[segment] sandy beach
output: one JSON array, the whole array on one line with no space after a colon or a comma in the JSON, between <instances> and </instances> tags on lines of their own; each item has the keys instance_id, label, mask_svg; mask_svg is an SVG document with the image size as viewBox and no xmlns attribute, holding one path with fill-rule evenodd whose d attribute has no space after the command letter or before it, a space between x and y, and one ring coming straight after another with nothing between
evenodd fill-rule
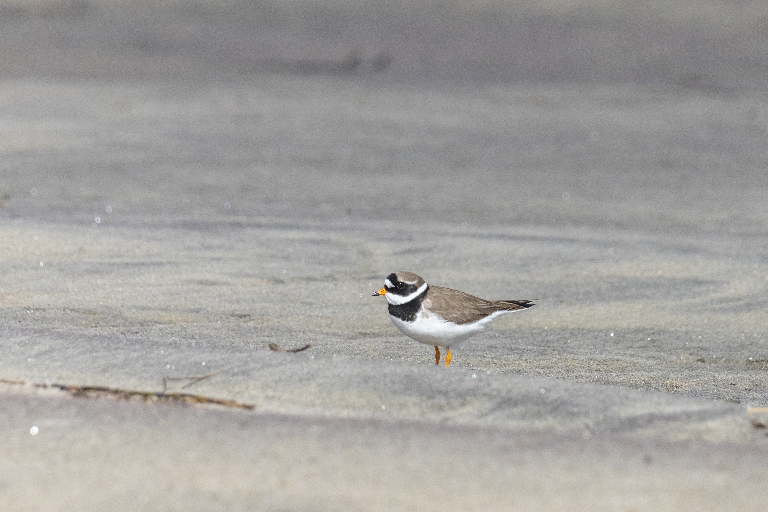
<instances>
[{"instance_id":1,"label":"sandy beach","mask_svg":"<svg viewBox=\"0 0 768 512\"><path fill-rule=\"evenodd\" d=\"M671 9L660 4L535 2L524 8L494 2L348 3L324 2L0 2L0 315L0 509L16 511L179 510L624 510L762 510L768 497L768 146L767 39L759 24L768 12L760 3L684 2ZM405 337L390 323L384 298L370 296L394 270L411 270L433 283L492 299L536 299L535 308L502 317L455 352L450 368L435 367L433 349Z\"/></svg>"}]
</instances>

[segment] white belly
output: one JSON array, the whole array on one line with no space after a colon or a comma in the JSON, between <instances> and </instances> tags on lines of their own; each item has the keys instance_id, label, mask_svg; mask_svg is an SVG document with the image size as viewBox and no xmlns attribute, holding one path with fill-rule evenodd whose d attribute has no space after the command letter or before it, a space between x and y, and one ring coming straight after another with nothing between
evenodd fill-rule
<instances>
[{"instance_id":1,"label":"white belly","mask_svg":"<svg viewBox=\"0 0 768 512\"><path fill-rule=\"evenodd\" d=\"M415 322L406 322L390 314L390 319L397 328L406 335L421 343L449 348L456 348L470 337L483 331L488 323L497 317L511 311L498 311L474 323L460 325L449 322L434 314L430 314L422 310L418 312Z\"/></svg>"}]
</instances>

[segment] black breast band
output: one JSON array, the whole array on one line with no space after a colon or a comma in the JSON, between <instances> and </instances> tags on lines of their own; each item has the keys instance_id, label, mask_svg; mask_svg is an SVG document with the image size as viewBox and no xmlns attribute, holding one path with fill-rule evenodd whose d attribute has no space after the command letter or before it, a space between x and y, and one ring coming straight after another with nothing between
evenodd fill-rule
<instances>
[{"instance_id":1,"label":"black breast band","mask_svg":"<svg viewBox=\"0 0 768 512\"><path fill-rule=\"evenodd\" d=\"M418 312L421 308L422 303L428 291L429 287L427 287L423 292L413 299L406 303L398 305L389 304L388 307L389 314L407 322L411 322L415 320Z\"/></svg>"}]
</instances>

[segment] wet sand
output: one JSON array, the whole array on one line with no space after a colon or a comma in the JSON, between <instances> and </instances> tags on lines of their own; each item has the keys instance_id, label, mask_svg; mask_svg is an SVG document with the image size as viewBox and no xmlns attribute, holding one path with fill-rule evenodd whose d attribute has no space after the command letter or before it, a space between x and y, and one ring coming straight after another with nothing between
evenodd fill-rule
<instances>
[{"instance_id":1,"label":"wet sand","mask_svg":"<svg viewBox=\"0 0 768 512\"><path fill-rule=\"evenodd\" d=\"M577 510L757 510L765 504L768 408L768 301L768 183L765 179L768 102L759 60L762 41L752 22L761 6L728 7L715 2L699 14L610 8L600 15L544 3L521 13L505 7L443 8L434 19L424 5L349 9L336 3L257 8L235 2L222 6L183 4L10 3L1 10L0 150L0 394L6 455L0 463L0 505L7 510L213 510ZM490 298L536 299L536 308L504 317L455 352L451 368L435 367L432 349L403 337L388 320L384 299L371 297L389 271L414 270L431 282ZM232 401L252 409L161 401L165 392ZM313 345L300 353L271 352L270 342L287 349ZM726 41L719 56L709 51L712 40ZM666 45L663 53L643 37L650 34ZM624 31L628 46L608 44Z\"/></svg>"}]
</instances>

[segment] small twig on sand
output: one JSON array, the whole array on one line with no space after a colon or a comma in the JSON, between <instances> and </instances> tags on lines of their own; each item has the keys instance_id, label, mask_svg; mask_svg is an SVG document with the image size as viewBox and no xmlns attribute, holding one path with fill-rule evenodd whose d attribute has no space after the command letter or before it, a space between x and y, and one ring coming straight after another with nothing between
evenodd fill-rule
<instances>
[{"instance_id":1,"label":"small twig on sand","mask_svg":"<svg viewBox=\"0 0 768 512\"><path fill-rule=\"evenodd\" d=\"M249 410L255 409L254 405L246 404L233 400L210 398L205 396L182 393L163 393L138 391L98 386L89 386L69 385L54 383L50 384L38 383L30 383L12 380L0 379L0 383L16 385L30 385L39 389L57 389L78 397L98 397L109 396L119 399L129 400L137 398L149 403L160 402L166 402L194 404L209 404ZM201 377L206 378L216 373Z\"/></svg>"},{"instance_id":2,"label":"small twig on sand","mask_svg":"<svg viewBox=\"0 0 768 512\"><path fill-rule=\"evenodd\" d=\"M113 396L119 399L129 399L138 398L148 402L155 402L159 401L170 402L179 402L191 404L211 404L243 409L252 410L255 406L238 402L233 400L219 399L183 393L165 393L147 392L128 390L96 386L70 386L57 384L53 384L49 387L57 388L71 393L75 396L84 396L88 397L95 396Z\"/></svg>"},{"instance_id":3,"label":"small twig on sand","mask_svg":"<svg viewBox=\"0 0 768 512\"><path fill-rule=\"evenodd\" d=\"M26 382L22 381L13 380L5 379L0 379L0 383L4 384L15 385L26 385Z\"/></svg>"},{"instance_id":4,"label":"small twig on sand","mask_svg":"<svg viewBox=\"0 0 768 512\"><path fill-rule=\"evenodd\" d=\"M163 389L162 393L164 394L167 389L167 381L175 381L190 380L192 381L181 387L182 390L200 381L216 375L220 372L216 371L202 376L177 377L173 377L163 376Z\"/></svg>"},{"instance_id":5,"label":"small twig on sand","mask_svg":"<svg viewBox=\"0 0 768 512\"><path fill-rule=\"evenodd\" d=\"M277 344L273 343L268 344L268 347L273 351L280 352L295 353L303 351L309 348L315 344L311 341L310 343L302 347L294 349L284 349L278 346Z\"/></svg>"}]
</instances>

